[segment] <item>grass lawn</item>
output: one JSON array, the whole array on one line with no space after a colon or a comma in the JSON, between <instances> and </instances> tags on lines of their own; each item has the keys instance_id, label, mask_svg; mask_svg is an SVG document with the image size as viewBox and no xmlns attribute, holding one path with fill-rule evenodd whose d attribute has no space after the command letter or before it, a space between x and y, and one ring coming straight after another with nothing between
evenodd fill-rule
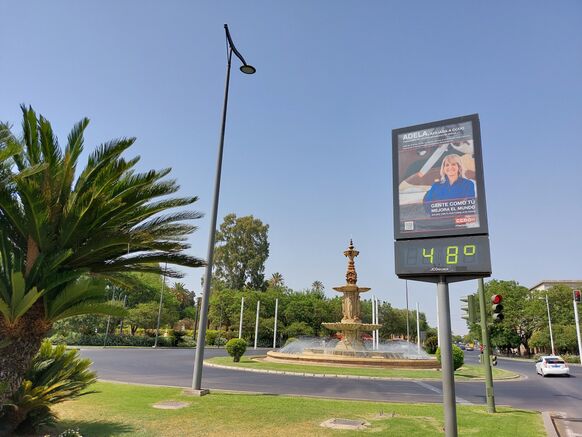
<instances>
[{"instance_id":1,"label":"grass lawn","mask_svg":"<svg viewBox=\"0 0 582 437\"><path fill-rule=\"evenodd\" d=\"M205 361L209 363L224 365L241 368L250 368L266 370L274 370L290 372L322 374L329 374L363 376L386 377L391 378L436 379L440 380L442 376L440 371L429 369L397 369L363 368L311 365L306 365L268 362L253 360L253 356L243 357L239 363L234 363L232 357L215 357ZM455 379L458 381L463 381L484 379L484 370L482 366L478 365L465 365L455 372ZM493 368L493 376L495 380L512 379L520 376L514 372Z\"/></svg>"},{"instance_id":2,"label":"grass lawn","mask_svg":"<svg viewBox=\"0 0 582 437\"><path fill-rule=\"evenodd\" d=\"M184 396L181 389L107 383L97 383L93 388L99 392L59 405L55 409L61 420L58 429L53 431L53 435L67 428L78 428L84 437L135 436L162 437L169 436L241 436L295 437L306 436L359 436L363 434L421 436L441 436L444 422L442 405L433 404L402 404L371 402L331 400L299 397L215 393L202 397ZM457 408L459 435L485 436L536 437L545 435L540 413L498 407L499 414L488 414L485 407L459 405ZM331 418L364 419L371 423L371 427L364 431L340 431L321 428L318 424ZM178 410L158 410L151 407L154 403L171 400L191 403L188 407Z\"/></svg>"}]
</instances>

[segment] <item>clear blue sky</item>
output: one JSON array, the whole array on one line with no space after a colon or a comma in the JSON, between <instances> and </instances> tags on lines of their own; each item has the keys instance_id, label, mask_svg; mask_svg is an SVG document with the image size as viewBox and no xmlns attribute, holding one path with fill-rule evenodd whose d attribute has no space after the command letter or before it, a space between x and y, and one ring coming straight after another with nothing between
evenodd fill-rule
<instances>
[{"instance_id":1,"label":"clear blue sky","mask_svg":"<svg viewBox=\"0 0 582 437\"><path fill-rule=\"evenodd\" d=\"M248 77L233 69L219 216L251 214L269 224L270 256L265 273L281 272L288 286L300 290L321 279L330 295L332 286L343 285L346 263L342 254L351 236L361 253L357 263L360 284L399 308L404 306L404 282L394 275L391 170L391 129L472 113L480 113L494 278L516 280L528 287L543 279L581 278L581 191L582 5L579 1L399 2L374 1L214 2L104 1L4 2L0 11L0 119L19 125L19 103L31 104L49 119L63 141L72 125L85 115L92 120L87 137L88 148L115 137L136 136L138 140L133 152L142 156L142 168L172 167L184 193L201 197L195 208L207 214L191 241L193 254L205 258L225 73L224 22L229 24L236 46L258 72ZM411 308L417 301L435 325L435 286L409 282ZM459 297L476 289L476 281L451 285L452 322L455 333L467 331L460 317ZM184 282L198 293L203 270L189 270Z\"/></svg>"}]
</instances>

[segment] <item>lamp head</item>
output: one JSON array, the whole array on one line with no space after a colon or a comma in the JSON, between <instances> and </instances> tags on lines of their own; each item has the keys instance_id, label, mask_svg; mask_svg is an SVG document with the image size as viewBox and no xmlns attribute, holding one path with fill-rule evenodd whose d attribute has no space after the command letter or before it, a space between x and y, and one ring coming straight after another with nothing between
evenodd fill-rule
<instances>
[{"instance_id":1,"label":"lamp head","mask_svg":"<svg viewBox=\"0 0 582 437\"><path fill-rule=\"evenodd\" d=\"M246 74L254 74L256 71L256 69L252 66L245 63L240 67L240 71Z\"/></svg>"}]
</instances>

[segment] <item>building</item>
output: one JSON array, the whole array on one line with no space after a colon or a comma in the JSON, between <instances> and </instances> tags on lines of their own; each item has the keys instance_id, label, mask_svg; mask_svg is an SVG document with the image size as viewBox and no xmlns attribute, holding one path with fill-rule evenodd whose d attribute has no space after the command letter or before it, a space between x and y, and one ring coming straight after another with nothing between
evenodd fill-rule
<instances>
[{"instance_id":1,"label":"building","mask_svg":"<svg viewBox=\"0 0 582 437\"><path fill-rule=\"evenodd\" d=\"M543 280L535 285L528 290L533 291L544 291L549 289L554 286L559 285L564 285L569 287L573 289L582 289L582 279L577 280Z\"/></svg>"}]
</instances>

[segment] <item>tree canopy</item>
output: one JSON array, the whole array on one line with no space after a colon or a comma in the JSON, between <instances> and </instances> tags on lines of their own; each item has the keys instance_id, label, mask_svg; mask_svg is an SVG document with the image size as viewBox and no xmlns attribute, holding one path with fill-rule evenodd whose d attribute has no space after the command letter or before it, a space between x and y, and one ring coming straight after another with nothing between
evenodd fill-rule
<instances>
[{"instance_id":1,"label":"tree canopy","mask_svg":"<svg viewBox=\"0 0 582 437\"><path fill-rule=\"evenodd\" d=\"M268 230L270 225L264 224L260 220L251 216L238 217L234 214L227 214L216 235L217 246L214 253L214 278L218 281L222 282L225 288L234 289L248 288L253 289L266 289L264 274L265 263L269 255Z\"/></svg>"}]
</instances>

